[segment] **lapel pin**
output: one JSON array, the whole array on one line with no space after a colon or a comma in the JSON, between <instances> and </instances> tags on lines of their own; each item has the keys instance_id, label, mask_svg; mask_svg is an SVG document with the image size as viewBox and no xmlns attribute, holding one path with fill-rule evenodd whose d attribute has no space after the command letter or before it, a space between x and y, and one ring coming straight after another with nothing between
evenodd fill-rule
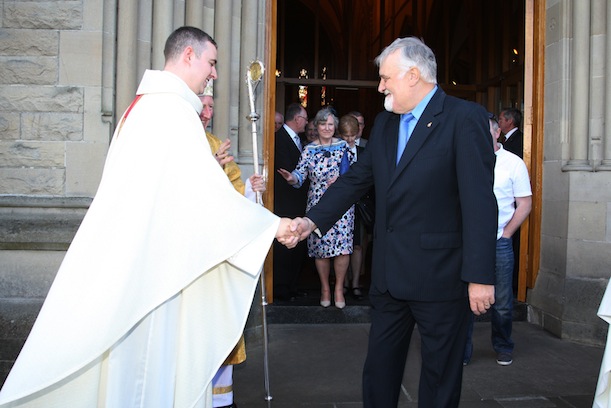
<instances>
[{"instance_id":1,"label":"lapel pin","mask_svg":"<svg viewBox=\"0 0 611 408\"><path fill-rule=\"evenodd\" d=\"M429 128L432 126L432 122L429 122L427 125L428 129Z\"/></svg>"}]
</instances>

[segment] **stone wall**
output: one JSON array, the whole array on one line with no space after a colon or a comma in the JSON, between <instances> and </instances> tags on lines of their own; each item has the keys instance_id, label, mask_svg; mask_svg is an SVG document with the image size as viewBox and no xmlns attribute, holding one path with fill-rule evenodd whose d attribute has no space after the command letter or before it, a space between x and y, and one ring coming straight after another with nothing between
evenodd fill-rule
<instances>
[{"instance_id":1,"label":"stone wall","mask_svg":"<svg viewBox=\"0 0 611 408\"><path fill-rule=\"evenodd\" d=\"M546 26L545 85L545 115L542 223L540 267L534 289L530 290L527 298L530 308L529 320L538 324L560 337L592 344L604 344L609 326L596 315L611 272L611 168L607 165L611 151L606 145L611 145L611 104L601 91L611 84L611 59L604 50L605 38L611 37L611 10L596 9L604 2L554 0L547 2ZM582 56L585 43L586 62ZM581 71L585 61L586 70Z\"/></svg>"},{"instance_id":2,"label":"stone wall","mask_svg":"<svg viewBox=\"0 0 611 408\"><path fill-rule=\"evenodd\" d=\"M61 197L80 196L91 197L95 193L109 142L110 125L102 121L100 104L102 32L101 1L2 1L2 16L0 31L0 195L20 195Z\"/></svg>"},{"instance_id":3,"label":"stone wall","mask_svg":"<svg viewBox=\"0 0 611 408\"><path fill-rule=\"evenodd\" d=\"M47 294L66 251L91 202L90 198L66 198L14 196L0 196L0 383L2 383L28 334Z\"/></svg>"},{"instance_id":4,"label":"stone wall","mask_svg":"<svg viewBox=\"0 0 611 408\"><path fill-rule=\"evenodd\" d=\"M110 139L111 124L103 121L101 105L101 91L103 0L81 1L0 1L0 324L0 372L5 375L29 331L54 278L65 253L97 189Z\"/></svg>"},{"instance_id":5,"label":"stone wall","mask_svg":"<svg viewBox=\"0 0 611 408\"><path fill-rule=\"evenodd\" d=\"M0 379L4 379L31 328L69 245L97 189L110 139L111 124L103 121L101 105L102 32L102 0L81 1L0 1Z\"/></svg>"}]
</instances>

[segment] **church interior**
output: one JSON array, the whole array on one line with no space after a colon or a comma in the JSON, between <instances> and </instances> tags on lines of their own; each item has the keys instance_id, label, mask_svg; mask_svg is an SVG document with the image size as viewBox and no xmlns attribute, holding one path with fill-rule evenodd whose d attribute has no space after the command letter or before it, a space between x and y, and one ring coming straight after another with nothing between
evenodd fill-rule
<instances>
[{"instance_id":1,"label":"church interior","mask_svg":"<svg viewBox=\"0 0 611 408\"><path fill-rule=\"evenodd\" d=\"M526 46L526 0L459 0L455 1L433 0L277 0L276 53L276 110L282 112L289 103L300 102L312 118L321 107L332 105L340 115L353 111L362 112L367 124L363 133L365 139L377 113L383 109L383 95L377 91L379 78L374 58L397 37L415 36L423 39L436 53L439 85L447 94L482 104L489 111L497 115L503 108L512 107L524 111L524 97ZM532 287L537 269L524 262L514 284L518 299L525 300L526 286ZM524 253L530 251L532 246L522 245ZM304 275L316 278L314 273ZM522 240L530 239L526 234ZM531 156L525 151L525 158Z\"/></svg>"},{"instance_id":2,"label":"church interior","mask_svg":"<svg viewBox=\"0 0 611 408\"><path fill-rule=\"evenodd\" d=\"M277 92L276 105L279 109L291 102L305 102L311 116L322 106L332 105L340 112L359 110L372 120L381 107L383 98L377 91L378 75L374 60L381 50L397 37L415 36L423 39L433 50L437 56L439 84L448 94L480 103L495 114L504 107L522 108L523 100L525 33L524 0L499 1L473 0L444 1L416 0L405 1L395 0L279 0L277 16Z\"/></svg>"}]
</instances>

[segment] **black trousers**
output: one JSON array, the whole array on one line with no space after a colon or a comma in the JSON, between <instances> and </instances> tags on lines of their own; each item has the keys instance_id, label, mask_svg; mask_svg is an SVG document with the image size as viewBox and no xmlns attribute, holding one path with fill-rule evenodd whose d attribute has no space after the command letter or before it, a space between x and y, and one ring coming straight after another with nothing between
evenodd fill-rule
<instances>
[{"instance_id":1,"label":"black trousers","mask_svg":"<svg viewBox=\"0 0 611 408\"><path fill-rule=\"evenodd\" d=\"M372 287L370 299L372 305L371 324L368 351L363 374L363 399L365 408L393 408L397 407L406 359L414 327L417 323L421 338L422 362L418 400L418 407L429 408L443 408L458 407L460 400L463 367L462 362L466 339L466 332L469 315L468 298L441 302L419 302L394 299L389 293L379 294Z\"/></svg>"},{"instance_id":2,"label":"black trousers","mask_svg":"<svg viewBox=\"0 0 611 408\"><path fill-rule=\"evenodd\" d=\"M307 247L306 240L302 241L293 249L289 249L275 240L274 242L273 265L273 276L274 298L282 300L286 300L296 291L296 287L299 279L299 275L303 267L307 254Z\"/></svg>"}]
</instances>

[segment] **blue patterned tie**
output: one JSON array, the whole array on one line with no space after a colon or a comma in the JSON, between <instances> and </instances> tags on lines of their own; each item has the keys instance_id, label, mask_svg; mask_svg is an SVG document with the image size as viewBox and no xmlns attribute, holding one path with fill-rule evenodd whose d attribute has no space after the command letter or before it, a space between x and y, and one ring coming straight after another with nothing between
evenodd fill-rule
<instances>
[{"instance_id":1,"label":"blue patterned tie","mask_svg":"<svg viewBox=\"0 0 611 408\"><path fill-rule=\"evenodd\" d=\"M300 136L294 136L293 141L294 139L294 142L298 148L300 152L302 151L302 147L300 138L298 137Z\"/></svg>"},{"instance_id":2,"label":"blue patterned tie","mask_svg":"<svg viewBox=\"0 0 611 408\"><path fill-rule=\"evenodd\" d=\"M402 155L408 141L411 135L410 128L410 122L415 118L411 112L406 114L401 115L401 119L400 124L398 142L396 163L398 163Z\"/></svg>"}]
</instances>

